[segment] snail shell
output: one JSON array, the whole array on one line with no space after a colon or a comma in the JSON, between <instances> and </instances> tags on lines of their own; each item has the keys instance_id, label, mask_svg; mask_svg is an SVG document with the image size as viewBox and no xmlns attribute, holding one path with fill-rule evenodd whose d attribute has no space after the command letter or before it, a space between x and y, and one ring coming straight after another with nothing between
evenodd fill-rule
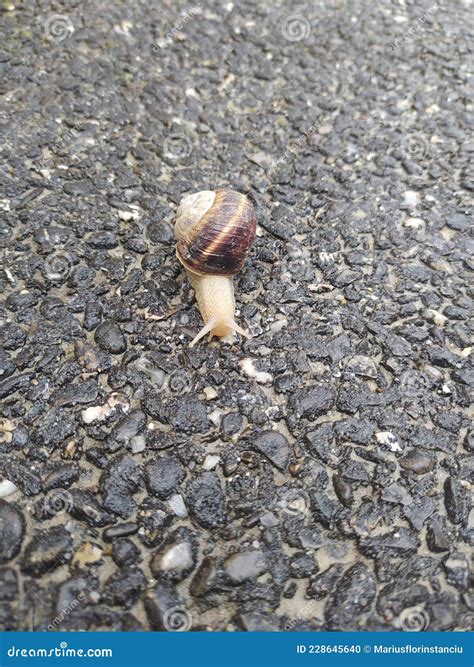
<instances>
[{"instance_id":1,"label":"snail shell","mask_svg":"<svg viewBox=\"0 0 474 667\"><path fill-rule=\"evenodd\" d=\"M246 196L238 192L230 190L218 190L214 191L204 191L184 198L179 207L175 231L177 242L176 250L178 258L187 269L199 275L233 275L239 272L255 235L256 225L255 213L252 204Z\"/></svg>"},{"instance_id":2,"label":"snail shell","mask_svg":"<svg viewBox=\"0 0 474 667\"><path fill-rule=\"evenodd\" d=\"M190 345L192 346L207 333L218 336L230 336L235 331L248 336L234 321L235 303L232 276L241 269L254 238L256 227L256 219L253 206L246 196L235 191L222 189L215 191L203 191L184 197L178 208L175 229L177 258L185 267L190 283L195 290L199 308L206 325Z\"/></svg>"}]
</instances>

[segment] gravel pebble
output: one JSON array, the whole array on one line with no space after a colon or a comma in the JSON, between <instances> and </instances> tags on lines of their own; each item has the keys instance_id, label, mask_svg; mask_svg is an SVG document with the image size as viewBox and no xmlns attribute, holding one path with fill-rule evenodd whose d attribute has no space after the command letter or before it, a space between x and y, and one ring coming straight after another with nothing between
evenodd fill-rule
<instances>
[{"instance_id":1,"label":"gravel pebble","mask_svg":"<svg viewBox=\"0 0 474 667\"><path fill-rule=\"evenodd\" d=\"M126 340L118 324L113 321L107 321L98 326L95 332L95 340L100 348L112 354L122 354L127 348Z\"/></svg>"},{"instance_id":2,"label":"gravel pebble","mask_svg":"<svg viewBox=\"0 0 474 667\"><path fill-rule=\"evenodd\" d=\"M280 470L285 470L287 466L290 454L288 441L286 437L280 433L275 431L264 431L255 440L255 446L274 466Z\"/></svg>"},{"instance_id":3,"label":"gravel pebble","mask_svg":"<svg viewBox=\"0 0 474 667\"><path fill-rule=\"evenodd\" d=\"M316 385L307 387L298 391L291 400L291 406L297 416L310 419L314 419L328 412L334 404L335 396L331 387L323 385Z\"/></svg>"},{"instance_id":4,"label":"gravel pebble","mask_svg":"<svg viewBox=\"0 0 474 667\"><path fill-rule=\"evenodd\" d=\"M120 516L122 518L127 518L132 515L136 507L133 495L139 488L142 476L140 467L130 456L124 455L112 460L102 474L100 482L101 490L104 500L104 507L109 511Z\"/></svg>"},{"instance_id":5,"label":"gravel pebble","mask_svg":"<svg viewBox=\"0 0 474 667\"><path fill-rule=\"evenodd\" d=\"M0 533L1 537L0 544L0 562L5 562L13 559L19 553L25 532L25 521L22 512L14 506L5 500L0 498Z\"/></svg>"},{"instance_id":6,"label":"gravel pebble","mask_svg":"<svg viewBox=\"0 0 474 667\"><path fill-rule=\"evenodd\" d=\"M33 576L39 577L56 568L66 561L70 555L72 547L72 538L66 529L61 526L55 527L36 532L27 544L22 560L21 567L24 572Z\"/></svg>"},{"instance_id":7,"label":"gravel pebble","mask_svg":"<svg viewBox=\"0 0 474 667\"><path fill-rule=\"evenodd\" d=\"M185 528L179 528L168 537L167 541L154 556L150 565L150 569L157 580L170 579L174 581L180 581L187 577L195 567L197 555L197 542L192 532Z\"/></svg>"},{"instance_id":8,"label":"gravel pebble","mask_svg":"<svg viewBox=\"0 0 474 667\"><path fill-rule=\"evenodd\" d=\"M225 518L225 500L221 485L218 476L210 472L206 472L193 480L186 489L185 500L186 505L193 518L202 526L209 529L214 529L223 525Z\"/></svg>"},{"instance_id":9,"label":"gravel pebble","mask_svg":"<svg viewBox=\"0 0 474 667\"><path fill-rule=\"evenodd\" d=\"M234 585L238 585L246 581L256 579L267 570L268 565L264 555L261 551L256 550L254 551L248 551L235 554L226 559L223 565L223 570L230 583Z\"/></svg>"},{"instance_id":10,"label":"gravel pebble","mask_svg":"<svg viewBox=\"0 0 474 667\"><path fill-rule=\"evenodd\" d=\"M162 456L147 464L146 469L146 482L148 490L151 494L163 499L169 498L176 490L179 485L184 478L185 474L183 467L177 457L170 455Z\"/></svg>"},{"instance_id":11,"label":"gravel pebble","mask_svg":"<svg viewBox=\"0 0 474 667\"><path fill-rule=\"evenodd\" d=\"M369 609L375 597L376 590L375 581L372 573L364 563L357 563L344 573L338 583L334 593L329 597L325 607L325 616L329 629L333 631L342 631L349 627L354 627L354 619L357 618L359 623L361 622L360 616Z\"/></svg>"},{"instance_id":12,"label":"gravel pebble","mask_svg":"<svg viewBox=\"0 0 474 667\"><path fill-rule=\"evenodd\" d=\"M118 606L126 608L132 607L146 588L148 583L147 579L140 569L133 566L122 566L119 570L111 575L104 585L103 596L105 602L113 606Z\"/></svg>"}]
</instances>

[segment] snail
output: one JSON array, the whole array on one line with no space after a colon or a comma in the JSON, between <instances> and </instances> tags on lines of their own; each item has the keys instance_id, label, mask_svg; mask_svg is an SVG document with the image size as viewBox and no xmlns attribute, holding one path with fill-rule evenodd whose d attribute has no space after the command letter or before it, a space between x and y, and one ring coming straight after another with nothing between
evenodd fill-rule
<instances>
[{"instance_id":1,"label":"snail","mask_svg":"<svg viewBox=\"0 0 474 667\"><path fill-rule=\"evenodd\" d=\"M195 292L198 306L204 321L204 326L191 343L191 348L208 333L212 336L225 337L231 341L235 332L250 338L250 334L237 325L234 319L235 303L233 281L233 277L241 268L255 236L256 226L256 219L253 205L245 195L232 190L221 189L214 191L203 191L186 196L182 200L178 208L175 226L176 252L177 257L186 270L189 281Z\"/></svg>"}]
</instances>

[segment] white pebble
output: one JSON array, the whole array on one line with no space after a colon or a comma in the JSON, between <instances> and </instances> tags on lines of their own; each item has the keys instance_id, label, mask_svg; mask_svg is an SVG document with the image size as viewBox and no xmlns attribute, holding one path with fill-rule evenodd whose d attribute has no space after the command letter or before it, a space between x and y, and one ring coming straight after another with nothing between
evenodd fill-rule
<instances>
[{"instance_id":1,"label":"white pebble","mask_svg":"<svg viewBox=\"0 0 474 667\"><path fill-rule=\"evenodd\" d=\"M210 420L215 426L219 426L222 416L223 412L219 409L216 409L213 411L208 415Z\"/></svg>"},{"instance_id":2,"label":"white pebble","mask_svg":"<svg viewBox=\"0 0 474 667\"><path fill-rule=\"evenodd\" d=\"M142 435L138 435L133 437L132 437L130 441L132 454L136 454L141 452L145 449L146 445L146 440L144 436Z\"/></svg>"},{"instance_id":3,"label":"white pebble","mask_svg":"<svg viewBox=\"0 0 474 667\"><path fill-rule=\"evenodd\" d=\"M278 319L269 326L270 330L275 333L278 332L287 326L289 320L285 319Z\"/></svg>"},{"instance_id":4,"label":"white pebble","mask_svg":"<svg viewBox=\"0 0 474 667\"><path fill-rule=\"evenodd\" d=\"M129 406L125 401L124 398L117 395L111 395L104 405L96 406L92 406L82 411L81 415L84 423L89 424L97 420L103 420L111 414L113 410L117 405L121 405L124 412L128 412Z\"/></svg>"},{"instance_id":5,"label":"white pebble","mask_svg":"<svg viewBox=\"0 0 474 667\"><path fill-rule=\"evenodd\" d=\"M89 424L97 420L101 420L105 419L108 414L110 414L110 410L108 404L101 406L93 406L86 409L82 411L82 419L85 424Z\"/></svg>"},{"instance_id":6,"label":"white pebble","mask_svg":"<svg viewBox=\"0 0 474 667\"><path fill-rule=\"evenodd\" d=\"M204 393L207 400L211 400L215 399L218 395L216 390L212 387L208 386L203 389L203 393Z\"/></svg>"},{"instance_id":7,"label":"white pebble","mask_svg":"<svg viewBox=\"0 0 474 667\"><path fill-rule=\"evenodd\" d=\"M0 482L0 497L6 497L15 493L18 489L18 487L12 482L6 479L5 479Z\"/></svg>"},{"instance_id":8,"label":"white pebble","mask_svg":"<svg viewBox=\"0 0 474 667\"><path fill-rule=\"evenodd\" d=\"M428 309L426 314L433 318L433 320L437 326L443 326L448 319L448 318L438 311L433 309Z\"/></svg>"},{"instance_id":9,"label":"white pebble","mask_svg":"<svg viewBox=\"0 0 474 667\"><path fill-rule=\"evenodd\" d=\"M221 458L217 455L207 455L204 461L203 465L203 469L207 471L214 469L219 462Z\"/></svg>"},{"instance_id":10,"label":"white pebble","mask_svg":"<svg viewBox=\"0 0 474 667\"><path fill-rule=\"evenodd\" d=\"M166 571L175 569L176 568L184 569L188 567L192 566L193 562L191 546L189 542L181 542L167 548L162 555L160 565L162 570Z\"/></svg>"},{"instance_id":11,"label":"white pebble","mask_svg":"<svg viewBox=\"0 0 474 667\"><path fill-rule=\"evenodd\" d=\"M418 202L418 193L415 191L406 191L404 194L405 203L409 206L413 208L417 206Z\"/></svg>"},{"instance_id":12,"label":"white pebble","mask_svg":"<svg viewBox=\"0 0 474 667\"><path fill-rule=\"evenodd\" d=\"M381 444L387 445L392 452L401 452L402 449L395 435L391 432L380 432L375 434L377 441Z\"/></svg>"},{"instance_id":13,"label":"white pebble","mask_svg":"<svg viewBox=\"0 0 474 667\"><path fill-rule=\"evenodd\" d=\"M140 216L139 217L139 213L137 210L131 211L119 210L118 213L119 218L124 221L127 222L133 219L133 220L137 220Z\"/></svg>"},{"instance_id":14,"label":"white pebble","mask_svg":"<svg viewBox=\"0 0 474 667\"><path fill-rule=\"evenodd\" d=\"M180 494L175 494L169 499L167 503L170 508L177 517L183 518L187 516L188 514L187 510L182 497Z\"/></svg>"},{"instance_id":15,"label":"white pebble","mask_svg":"<svg viewBox=\"0 0 474 667\"><path fill-rule=\"evenodd\" d=\"M252 359L246 358L239 363L243 372L250 377L255 379L259 383L264 384L273 382L273 377L270 373L258 371L255 367Z\"/></svg>"}]
</instances>

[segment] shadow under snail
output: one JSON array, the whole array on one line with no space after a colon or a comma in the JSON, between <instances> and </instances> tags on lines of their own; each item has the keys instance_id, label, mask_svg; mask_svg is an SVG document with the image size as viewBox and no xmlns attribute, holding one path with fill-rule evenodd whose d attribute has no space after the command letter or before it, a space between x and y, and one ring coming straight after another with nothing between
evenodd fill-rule
<instances>
[{"instance_id":1,"label":"shadow under snail","mask_svg":"<svg viewBox=\"0 0 474 667\"><path fill-rule=\"evenodd\" d=\"M198 306L205 325L191 343L191 348L205 335L224 337L231 340L235 332L250 338L250 334L237 325L234 319L235 307L233 276L240 271L255 236L256 226L256 217L252 203L244 194L231 190L222 189L214 191L203 191L183 197L178 209L175 226L176 246L176 255L186 270L189 282L195 291Z\"/></svg>"}]
</instances>

